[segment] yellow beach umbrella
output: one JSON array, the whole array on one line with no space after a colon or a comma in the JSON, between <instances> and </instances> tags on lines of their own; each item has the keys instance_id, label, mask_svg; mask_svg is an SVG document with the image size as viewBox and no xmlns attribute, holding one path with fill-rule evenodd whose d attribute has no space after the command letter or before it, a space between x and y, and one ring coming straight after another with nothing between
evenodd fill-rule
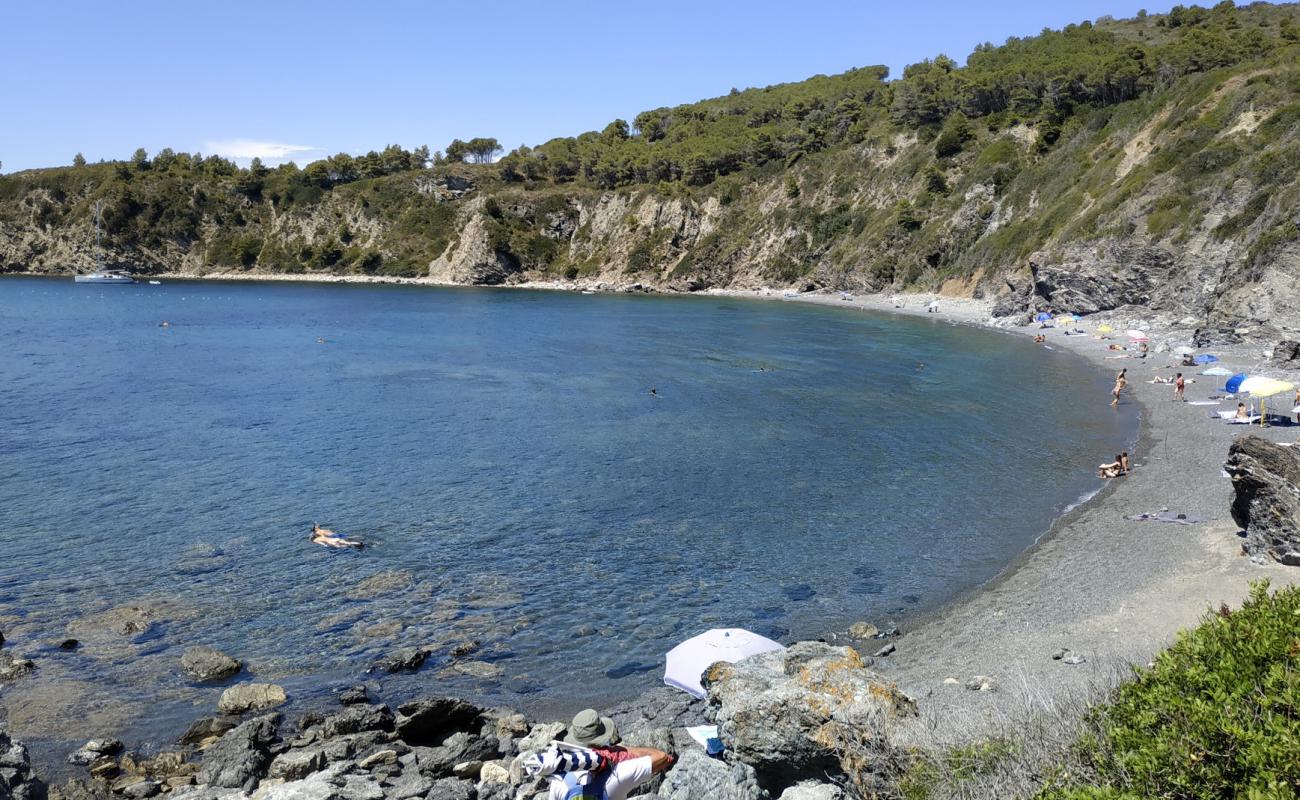
<instances>
[{"instance_id":1,"label":"yellow beach umbrella","mask_svg":"<svg viewBox=\"0 0 1300 800\"><path fill-rule=\"evenodd\" d=\"M1102 324L1097 328L1098 332L1104 334L1113 332L1114 328L1108 324Z\"/></svg>"}]
</instances>

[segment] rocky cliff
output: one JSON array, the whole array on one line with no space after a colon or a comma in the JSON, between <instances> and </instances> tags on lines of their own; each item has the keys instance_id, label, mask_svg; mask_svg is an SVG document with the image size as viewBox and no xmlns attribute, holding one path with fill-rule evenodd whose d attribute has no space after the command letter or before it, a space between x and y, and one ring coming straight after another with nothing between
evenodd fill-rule
<instances>
[{"instance_id":1,"label":"rocky cliff","mask_svg":"<svg viewBox=\"0 0 1300 800\"><path fill-rule=\"evenodd\" d=\"M1088 312L1134 305L1197 329L1202 343L1284 335L1300 326L1300 66L1296 6L1214 7L1118 22L1101 20L975 52L965 71L942 59L914 66L897 82L863 70L639 115L638 122L514 152L499 164L430 164L394 148L360 159L267 170L165 151L151 159L32 171L0 177L0 271L70 272L94 262L94 208L101 209L109 264L145 272L269 272L392 275L494 286L536 280L672 291L760 287L887 292L922 290L995 299L1000 315L1047 309ZM1018 80L1035 84L1030 96L1006 99ZM700 152L673 155L686 141Z\"/></svg>"}]
</instances>

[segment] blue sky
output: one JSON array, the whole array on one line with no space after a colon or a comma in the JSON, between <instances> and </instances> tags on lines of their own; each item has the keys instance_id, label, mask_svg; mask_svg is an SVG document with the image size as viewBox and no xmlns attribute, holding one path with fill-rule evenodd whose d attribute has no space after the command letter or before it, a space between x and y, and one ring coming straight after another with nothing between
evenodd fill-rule
<instances>
[{"instance_id":1,"label":"blue sky","mask_svg":"<svg viewBox=\"0 0 1300 800\"><path fill-rule=\"evenodd\" d=\"M975 45L1104 15L1131 16L1140 8L1165 12L1173 3L1150 4L1133 0L1028 0L861 2L709 2L703 0L499 2L474 6L378 0L363 3L181 0L110 3L99 0L6 0L0 17L5 43L0 88L0 161L4 172L69 163L78 150L91 160L128 157L136 147L296 160L301 164L334 152L362 152L392 143L441 149L454 137L495 136L508 148L600 128L615 117L632 118L638 111L849 68L884 63L898 76L905 65L942 52L962 60Z\"/></svg>"}]
</instances>

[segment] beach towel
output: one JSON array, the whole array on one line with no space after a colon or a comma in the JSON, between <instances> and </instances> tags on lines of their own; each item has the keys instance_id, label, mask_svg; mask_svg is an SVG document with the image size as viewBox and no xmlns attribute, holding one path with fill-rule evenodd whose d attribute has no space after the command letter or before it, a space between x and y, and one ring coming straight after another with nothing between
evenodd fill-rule
<instances>
[{"instance_id":1,"label":"beach towel","mask_svg":"<svg viewBox=\"0 0 1300 800\"><path fill-rule=\"evenodd\" d=\"M552 741L551 746L539 753L530 753L522 760L522 767L528 776L549 776L560 773L599 771L604 764L604 759L595 751Z\"/></svg>"},{"instance_id":2,"label":"beach towel","mask_svg":"<svg viewBox=\"0 0 1300 800\"><path fill-rule=\"evenodd\" d=\"M1261 418L1257 415L1256 415L1245 418L1234 418L1227 419L1228 424L1252 424L1258 422Z\"/></svg>"},{"instance_id":3,"label":"beach towel","mask_svg":"<svg viewBox=\"0 0 1300 800\"><path fill-rule=\"evenodd\" d=\"M1191 525L1203 522L1203 518L1193 515L1165 511L1163 512L1152 512L1126 516L1125 519L1133 521L1150 521L1167 523Z\"/></svg>"},{"instance_id":4,"label":"beach towel","mask_svg":"<svg viewBox=\"0 0 1300 800\"><path fill-rule=\"evenodd\" d=\"M1196 406L1208 406L1219 405L1221 401L1211 400L1197 400L1193 401L1188 401L1187 405Z\"/></svg>"}]
</instances>

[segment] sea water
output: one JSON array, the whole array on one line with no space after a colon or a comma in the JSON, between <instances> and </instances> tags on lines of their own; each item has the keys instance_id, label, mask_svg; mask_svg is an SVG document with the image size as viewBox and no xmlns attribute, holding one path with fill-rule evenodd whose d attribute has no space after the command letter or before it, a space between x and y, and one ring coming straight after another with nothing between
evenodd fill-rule
<instances>
[{"instance_id":1,"label":"sea water","mask_svg":"<svg viewBox=\"0 0 1300 800\"><path fill-rule=\"evenodd\" d=\"M222 687L195 686L178 669L186 647L209 644L245 661L244 679L282 683L299 702L363 680L379 681L386 700L432 690L520 708L610 701L658 683L666 649L710 627L744 627L783 641L823 634L859 619L882 624L931 610L998 574L1070 504L1099 486L1094 467L1133 441L1136 413L1108 406L1111 376L1019 337L944 322L789 302L371 285L181 282L121 287L77 286L69 279L6 278L0 286L0 624L13 651L35 656L40 668L0 697L17 732L54 739L110 735L165 745L194 717L211 712ZM402 646L428 646L433 655L414 676L367 672L376 660ZM307 541L313 521L365 542L363 551L330 551ZM144 631L109 631L122 607L148 621ZM72 653L53 646L71 635L84 640Z\"/></svg>"}]
</instances>

